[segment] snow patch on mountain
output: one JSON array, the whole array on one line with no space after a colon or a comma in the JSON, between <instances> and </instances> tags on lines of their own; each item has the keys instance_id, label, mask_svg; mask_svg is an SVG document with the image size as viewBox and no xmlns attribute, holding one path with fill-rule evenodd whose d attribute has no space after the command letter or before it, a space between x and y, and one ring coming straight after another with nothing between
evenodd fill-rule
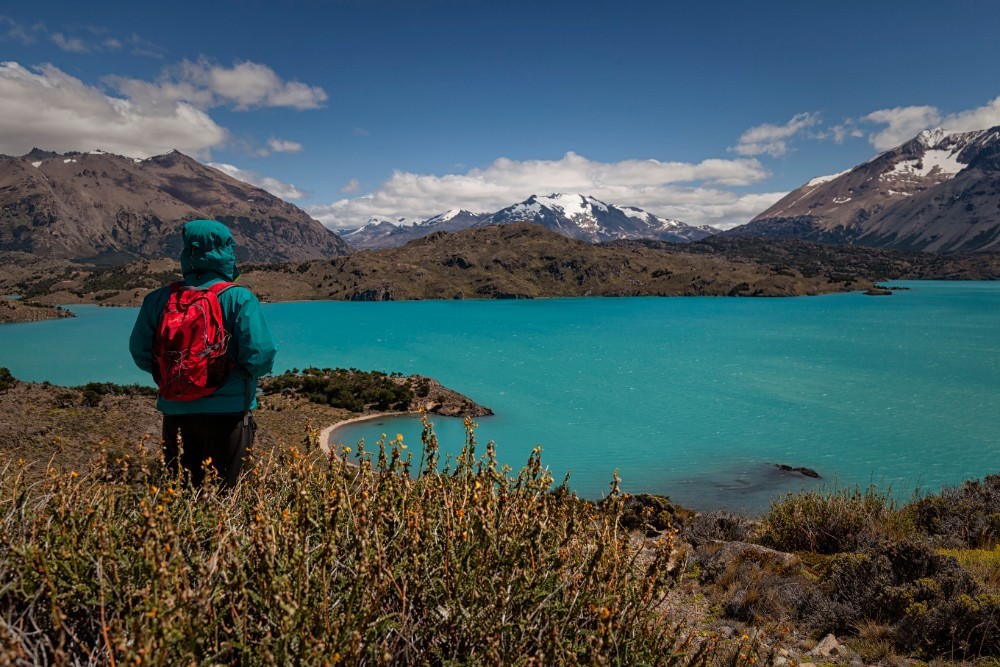
<instances>
[{"instance_id":1,"label":"snow patch on mountain","mask_svg":"<svg viewBox=\"0 0 1000 667\"><path fill-rule=\"evenodd\" d=\"M958 158L962 147L957 147L953 149L927 149L922 157L898 162L893 169L884 173L879 177L883 180L890 180L896 178L909 179L929 177L933 175L952 177L967 166Z\"/></svg>"},{"instance_id":2,"label":"snow patch on mountain","mask_svg":"<svg viewBox=\"0 0 1000 667\"><path fill-rule=\"evenodd\" d=\"M806 187L814 187L821 184L831 181L851 171L851 169L849 169L835 174L817 177L812 179L806 183Z\"/></svg>"}]
</instances>

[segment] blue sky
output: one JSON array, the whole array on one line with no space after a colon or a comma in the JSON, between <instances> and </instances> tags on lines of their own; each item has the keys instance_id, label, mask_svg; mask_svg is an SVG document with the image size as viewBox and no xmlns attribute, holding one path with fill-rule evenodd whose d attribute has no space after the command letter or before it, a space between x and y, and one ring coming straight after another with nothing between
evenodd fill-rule
<instances>
[{"instance_id":1,"label":"blue sky","mask_svg":"<svg viewBox=\"0 0 1000 667\"><path fill-rule=\"evenodd\" d=\"M357 227L371 216L425 218L454 207L490 212L536 193L579 192L686 222L730 227L744 222L811 177L843 171L931 126L963 131L1000 124L999 3L984 0L827 2L666 2L417 0L152 2L35 2L0 3L0 153L21 155L34 146L57 151L102 149L140 158L177 149L293 201L332 228Z\"/></svg>"}]
</instances>

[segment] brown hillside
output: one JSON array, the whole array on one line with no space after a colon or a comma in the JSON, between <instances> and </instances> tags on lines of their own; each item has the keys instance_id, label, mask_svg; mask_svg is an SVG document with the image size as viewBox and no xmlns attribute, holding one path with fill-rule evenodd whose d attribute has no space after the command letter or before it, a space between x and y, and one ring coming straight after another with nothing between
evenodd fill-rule
<instances>
[{"instance_id":1,"label":"brown hillside","mask_svg":"<svg viewBox=\"0 0 1000 667\"><path fill-rule=\"evenodd\" d=\"M27 252L38 256L119 264L138 258L176 257L181 249L180 228L188 219L213 218L228 224L237 240L239 256L244 261L297 261L345 254L347 244L300 209L272 195L176 152L141 160L99 152L58 154L35 151L21 158L0 157L0 250Z\"/></svg>"}]
</instances>

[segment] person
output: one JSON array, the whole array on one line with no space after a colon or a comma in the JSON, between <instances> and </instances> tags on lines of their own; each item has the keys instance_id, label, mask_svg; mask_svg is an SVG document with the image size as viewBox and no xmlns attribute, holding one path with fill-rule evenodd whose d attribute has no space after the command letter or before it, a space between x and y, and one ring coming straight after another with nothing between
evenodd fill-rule
<instances>
[{"instance_id":1,"label":"person","mask_svg":"<svg viewBox=\"0 0 1000 667\"><path fill-rule=\"evenodd\" d=\"M192 288L205 290L219 283L236 281L240 274L236 264L235 242L229 229L222 223L212 220L193 220L184 225L182 235L184 246L180 256L183 281L154 290L144 298L130 337L129 348L136 365L156 378L160 387L156 408L163 413L163 454L168 468L179 472L178 463L189 472L191 483L196 487L202 485L207 467L213 469L223 487L235 487L254 437L256 427L251 412L256 406L256 379L271 372L276 351L276 345L256 296L244 286L217 285L217 300L224 328L228 373L217 388L203 389L208 394L197 398L168 398L160 377L157 338L171 292Z\"/></svg>"}]
</instances>

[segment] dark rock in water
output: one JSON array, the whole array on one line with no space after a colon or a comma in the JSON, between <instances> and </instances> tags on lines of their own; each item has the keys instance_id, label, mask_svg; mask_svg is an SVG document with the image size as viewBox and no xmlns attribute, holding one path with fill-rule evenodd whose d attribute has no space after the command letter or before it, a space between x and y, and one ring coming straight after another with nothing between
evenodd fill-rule
<instances>
[{"instance_id":1,"label":"dark rock in water","mask_svg":"<svg viewBox=\"0 0 1000 667\"><path fill-rule=\"evenodd\" d=\"M879 287L875 287L867 290L863 293L866 295L873 296L891 296L893 293L893 291L889 289Z\"/></svg>"},{"instance_id":2,"label":"dark rock in water","mask_svg":"<svg viewBox=\"0 0 1000 667\"><path fill-rule=\"evenodd\" d=\"M774 464L774 466L780 470L787 472L791 472L800 474L804 476L817 479L821 478L820 474L816 471L810 468L804 467L795 467L784 464Z\"/></svg>"}]
</instances>

